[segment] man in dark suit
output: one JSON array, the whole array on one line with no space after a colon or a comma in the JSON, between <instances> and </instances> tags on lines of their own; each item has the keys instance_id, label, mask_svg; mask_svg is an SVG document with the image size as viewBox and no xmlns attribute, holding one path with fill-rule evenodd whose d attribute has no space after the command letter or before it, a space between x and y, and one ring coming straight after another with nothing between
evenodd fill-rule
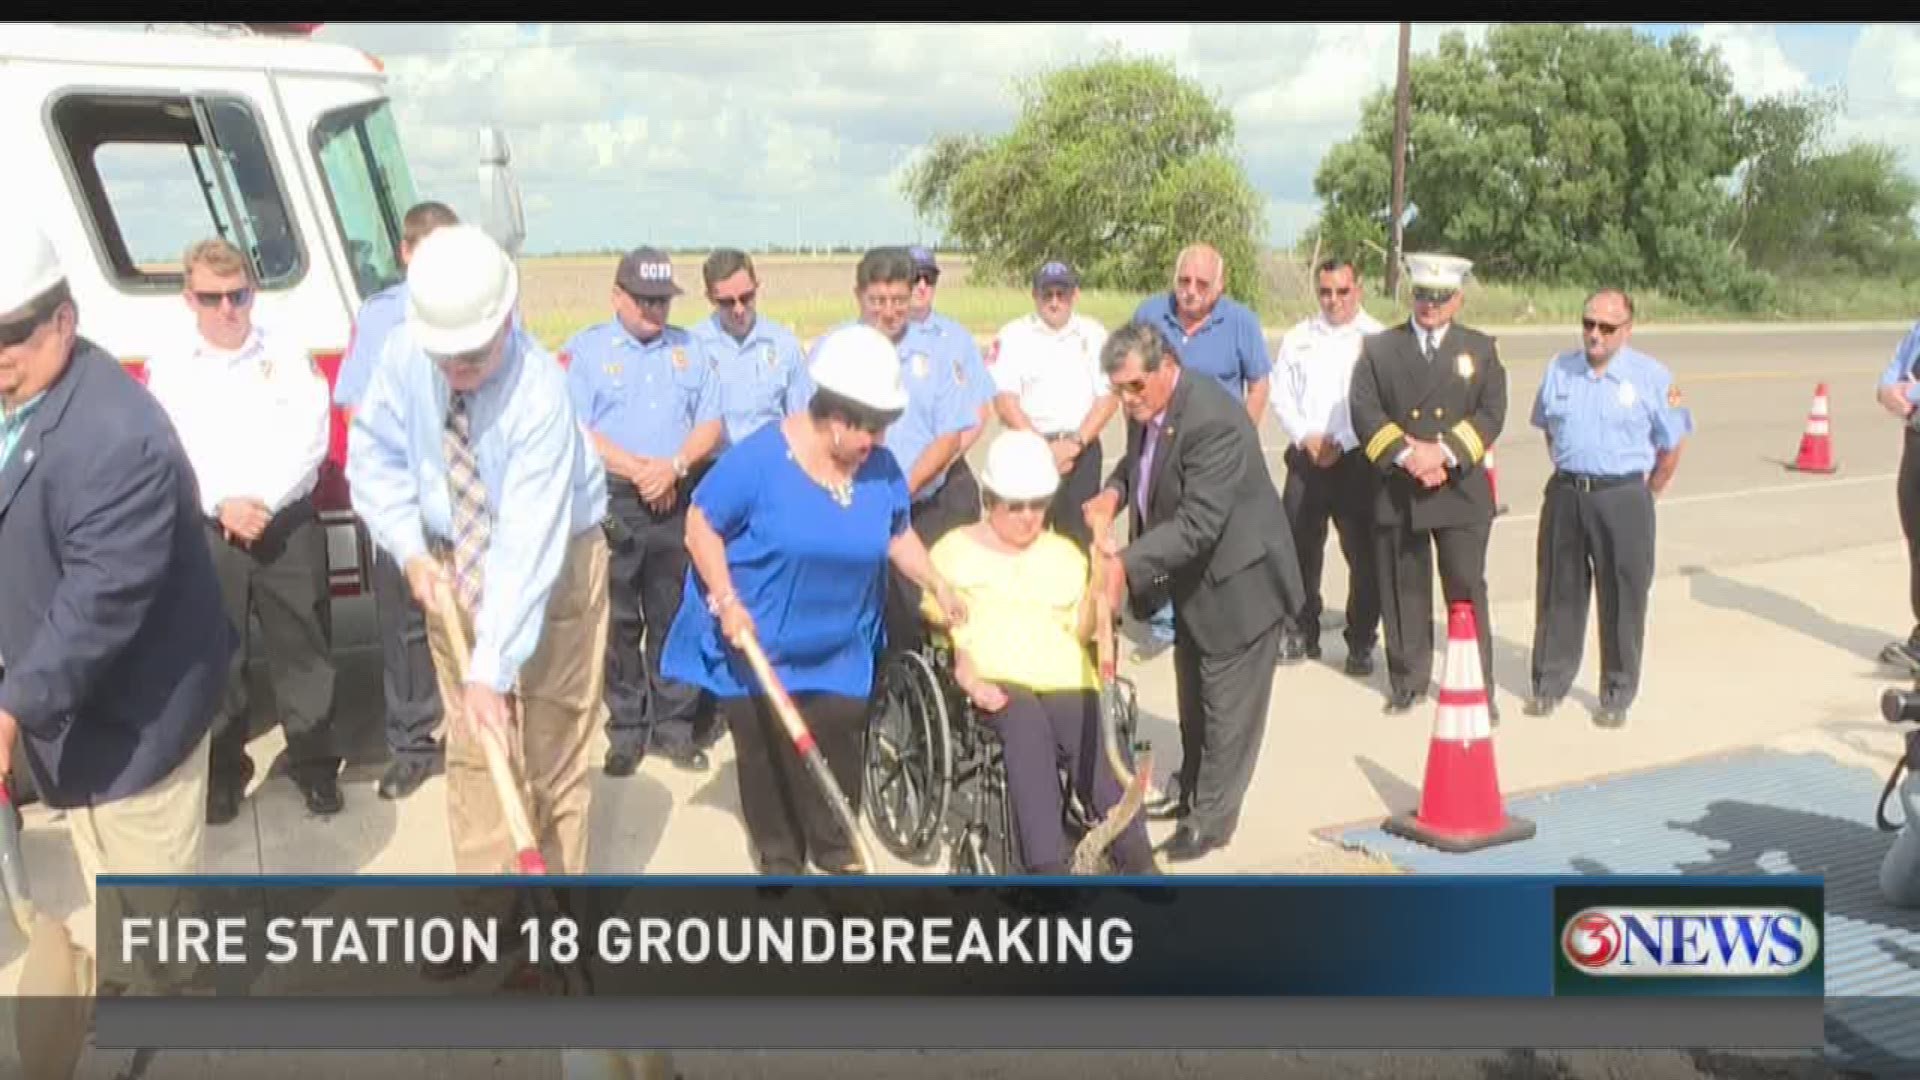
<instances>
[{"instance_id":1,"label":"man in dark suit","mask_svg":"<svg viewBox=\"0 0 1920 1080\"><path fill-rule=\"evenodd\" d=\"M1170 598L1176 613L1175 667L1183 752L1174 815L1182 822L1164 849L1169 861L1191 860L1226 844L1233 835L1262 742L1285 615L1297 609L1305 596L1289 523L1266 466L1249 412L1212 379L1184 374L1174 348L1156 327L1136 322L1110 335L1101 362L1129 417L1127 449L1099 495L1085 503L1086 518L1109 564L1106 584L1117 603L1131 592L1135 611L1146 615ZM1131 543L1117 550L1108 530L1122 505L1129 507Z\"/></svg>"},{"instance_id":2,"label":"man in dark suit","mask_svg":"<svg viewBox=\"0 0 1920 1080\"><path fill-rule=\"evenodd\" d=\"M109 354L77 334L78 310L51 246L29 225L0 240L0 596L0 652L6 667L0 686L0 770L12 772L16 733L43 803L64 811L89 891L97 874L199 872L211 725L236 638L223 613L190 464L158 403ZM103 957L102 981L119 970L116 957ZM189 971L170 964L168 982L189 978Z\"/></svg>"},{"instance_id":3,"label":"man in dark suit","mask_svg":"<svg viewBox=\"0 0 1920 1080\"><path fill-rule=\"evenodd\" d=\"M1376 536L1390 685L1387 714L1407 712L1427 694L1433 670L1432 575L1437 561L1442 593L1449 603L1467 599L1473 604L1488 708L1496 719L1485 565L1495 505L1484 456L1502 432L1507 408L1507 379L1493 338L1454 321L1463 303L1462 285L1471 262L1446 255L1412 254L1406 260L1415 299L1412 319L1368 337L1353 375L1350 403L1354 429L1368 460L1385 477L1376 498Z\"/></svg>"}]
</instances>

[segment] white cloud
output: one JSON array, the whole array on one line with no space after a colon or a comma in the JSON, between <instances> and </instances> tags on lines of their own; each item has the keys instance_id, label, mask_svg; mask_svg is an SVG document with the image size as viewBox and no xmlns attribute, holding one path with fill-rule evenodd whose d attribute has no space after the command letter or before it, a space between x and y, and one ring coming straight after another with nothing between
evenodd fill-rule
<instances>
[{"instance_id":1,"label":"white cloud","mask_svg":"<svg viewBox=\"0 0 1920 1080\"><path fill-rule=\"evenodd\" d=\"M1756 99L1805 90L1812 84L1808 75L1791 62L1781 44L1774 28L1767 25L1711 23L1700 28L1697 35L1705 45L1718 48L1730 72L1735 92L1748 99Z\"/></svg>"},{"instance_id":2,"label":"white cloud","mask_svg":"<svg viewBox=\"0 0 1920 1080\"><path fill-rule=\"evenodd\" d=\"M1846 79L1848 111L1836 127L1843 138L1887 143L1897 149L1909 174L1920 177L1920 28L1909 24L1871 24L1863 27L1850 55Z\"/></svg>"}]
</instances>

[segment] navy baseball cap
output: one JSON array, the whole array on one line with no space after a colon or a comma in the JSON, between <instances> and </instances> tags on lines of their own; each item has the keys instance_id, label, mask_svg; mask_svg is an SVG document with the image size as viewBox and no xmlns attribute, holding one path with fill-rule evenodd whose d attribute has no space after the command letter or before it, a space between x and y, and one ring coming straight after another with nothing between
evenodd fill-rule
<instances>
[{"instance_id":1,"label":"navy baseball cap","mask_svg":"<svg viewBox=\"0 0 1920 1080\"><path fill-rule=\"evenodd\" d=\"M1032 286L1035 292L1051 287L1077 289L1080 283L1077 273L1070 265L1061 261L1055 260L1048 262L1039 268L1033 277Z\"/></svg>"},{"instance_id":2,"label":"navy baseball cap","mask_svg":"<svg viewBox=\"0 0 1920 1080\"><path fill-rule=\"evenodd\" d=\"M641 247L630 252L621 260L616 275L616 285L631 295L646 298L669 298L681 295L683 291L673 280L671 261L665 253L653 247Z\"/></svg>"},{"instance_id":3,"label":"navy baseball cap","mask_svg":"<svg viewBox=\"0 0 1920 1080\"><path fill-rule=\"evenodd\" d=\"M908 248L908 253L916 273L929 272L938 277L940 271L935 254L931 248L921 245L913 245Z\"/></svg>"}]
</instances>

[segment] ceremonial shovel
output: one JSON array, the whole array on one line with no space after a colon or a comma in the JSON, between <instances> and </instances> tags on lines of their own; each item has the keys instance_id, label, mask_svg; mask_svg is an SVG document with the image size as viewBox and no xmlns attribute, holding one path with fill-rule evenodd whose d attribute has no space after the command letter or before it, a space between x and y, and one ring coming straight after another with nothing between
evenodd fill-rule
<instances>
[{"instance_id":1,"label":"ceremonial shovel","mask_svg":"<svg viewBox=\"0 0 1920 1080\"><path fill-rule=\"evenodd\" d=\"M73 1076L84 1049L91 1021L93 986L91 957L73 941L64 922L38 911L31 897L20 841L22 822L9 786L0 783L0 883L4 883L11 918L29 942L15 999L15 1036L24 1076L32 1080L66 1080Z\"/></svg>"}]
</instances>

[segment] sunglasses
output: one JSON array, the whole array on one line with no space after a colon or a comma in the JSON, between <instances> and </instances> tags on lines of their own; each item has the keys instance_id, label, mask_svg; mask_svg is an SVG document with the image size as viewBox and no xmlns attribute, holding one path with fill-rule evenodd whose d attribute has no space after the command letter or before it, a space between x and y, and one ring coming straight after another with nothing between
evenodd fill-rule
<instances>
[{"instance_id":1,"label":"sunglasses","mask_svg":"<svg viewBox=\"0 0 1920 1080\"><path fill-rule=\"evenodd\" d=\"M922 272L914 276L913 281L914 284L925 284L931 286L937 285L940 275L936 272Z\"/></svg>"},{"instance_id":2,"label":"sunglasses","mask_svg":"<svg viewBox=\"0 0 1920 1080\"><path fill-rule=\"evenodd\" d=\"M1322 287L1317 290L1320 297L1330 297L1346 298L1354 292L1352 287L1331 288L1327 287Z\"/></svg>"},{"instance_id":3,"label":"sunglasses","mask_svg":"<svg viewBox=\"0 0 1920 1080\"><path fill-rule=\"evenodd\" d=\"M1063 301L1071 299L1073 294L1071 290L1057 287L1051 287L1043 290L1039 293L1040 299L1044 302Z\"/></svg>"},{"instance_id":4,"label":"sunglasses","mask_svg":"<svg viewBox=\"0 0 1920 1080\"><path fill-rule=\"evenodd\" d=\"M1149 381L1144 375L1142 377L1130 380L1113 382L1112 385L1115 391L1123 395L1138 395L1144 393Z\"/></svg>"},{"instance_id":5,"label":"sunglasses","mask_svg":"<svg viewBox=\"0 0 1920 1080\"><path fill-rule=\"evenodd\" d=\"M1589 332L1598 331L1604 335L1610 335L1621 329L1626 324L1622 323L1609 323L1589 318L1582 318L1583 329Z\"/></svg>"},{"instance_id":6,"label":"sunglasses","mask_svg":"<svg viewBox=\"0 0 1920 1080\"><path fill-rule=\"evenodd\" d=\"M1025 512L1043 512L1051 507L1051 499L1032 499L1030 500L1004 500L999 504L1010 512L1016 513Z\"/></svg>"},{"instance_id":7,"label":"sunglasses","mask_svg":"<svg viewBox=\"0 0 1920 1080\"><path fill-rule=\"evenodd\" d=\"M50 304L31 308L22 318L6 323L0 323L0 348L9 348L22 344L33 336L41 326L47 322L58 309L58 305Z\"/></svg>"},{"instance_id":8,"label":"sunglasses","mask_svg":"<svg viewBox=\"0 0 1920 1080\"><path fill-rule=\"evenodd\" d=\"M218 308L223 301L228 302L236 309L248 306L253 298L253 290L250 286L237 289L222 291L193 290L192 294L196 303L201 307L211 309Z\"/></svg>"},{"instance_id":9,"label":"sunglasses","mask_svg":"<svg viewBox=\"0 0 1920 1080\"><path fill-rule=\"evenodd\" d=\"M1413 290L1413 297L1416 303L1442 304L1451 300L1456 293L1452 290L1445 290L1417 288Z\"/></svg>"},{"instance_id":10,"label":"sunglasses","mask_svg":"<svg viewBox=\"0 0 1920 1080\"><path fill-rule=\"evenodd\" d=\"M709 299L716 307L731 308L752 306L757 298L757 289L750 290L733 297L714 296L710 295Z\"/></svg>"}]
</instances>

